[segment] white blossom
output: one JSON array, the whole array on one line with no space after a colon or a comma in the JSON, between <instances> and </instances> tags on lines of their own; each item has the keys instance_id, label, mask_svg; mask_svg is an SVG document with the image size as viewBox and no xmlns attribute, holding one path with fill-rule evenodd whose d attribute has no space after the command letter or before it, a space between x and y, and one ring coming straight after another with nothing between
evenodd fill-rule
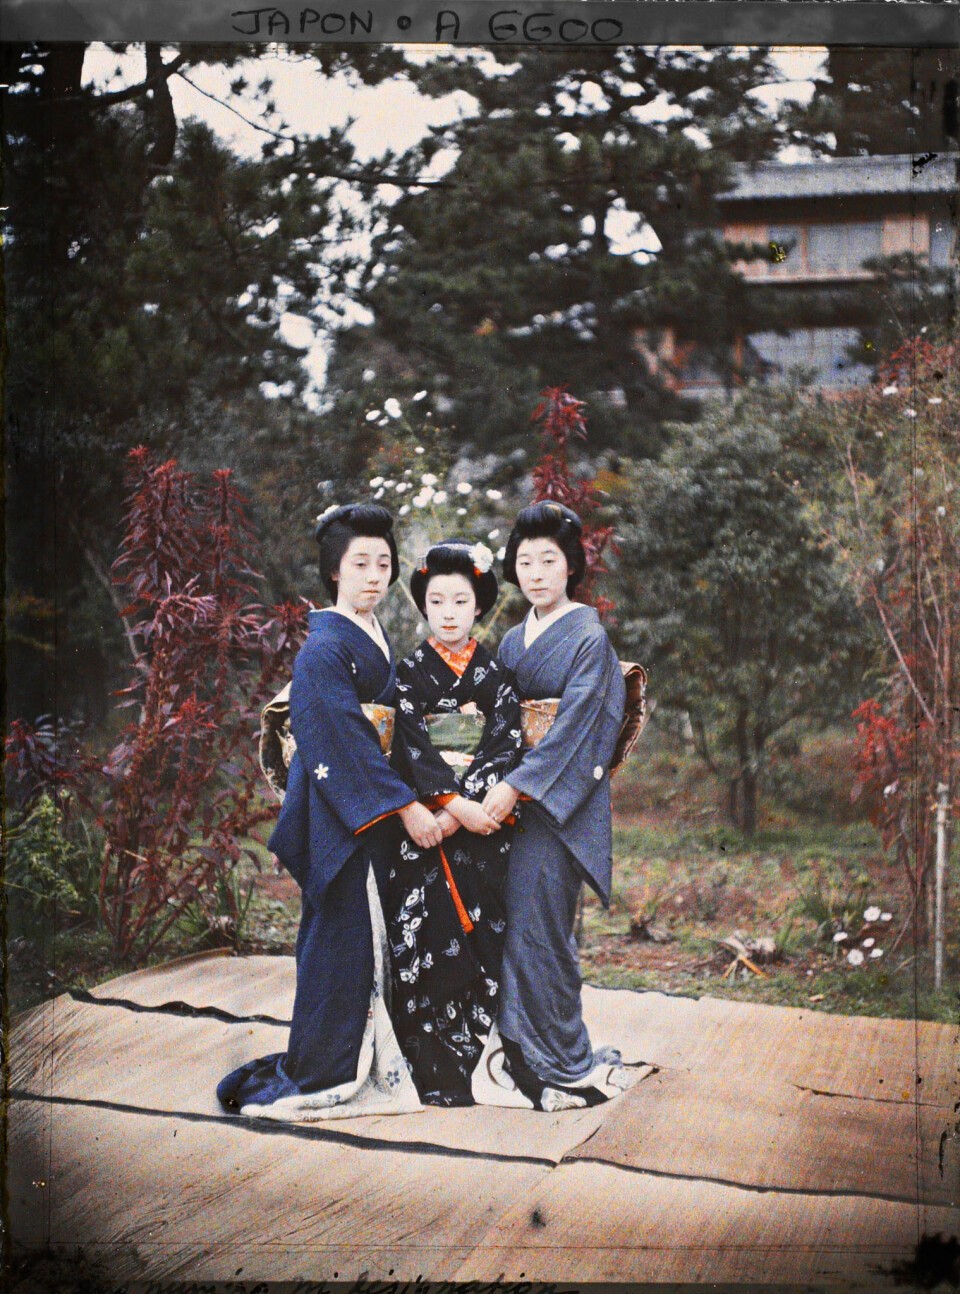
<instances>
[{"instance_id":1,"label":"white blossom","mask_svg":"<svg viewBox=\"0 0 960 1294\"><path fill-rule=\"evenodd\" d=\"M506 547L502 547L497 551L496 556L497 560L503 561L505 555Z\"/></svg>"},{"instance_id":2,"label":"white blossom","mask_svg":"<svg viewBox=\"0 0 960 1294\"><path fill-rule=\"evenodd\" d=\"M428 485L423 485L419 492L419 497L423 498L424 502L430 502L435 496L436 492L432 486Z\"/></svg>"},{"instance_id":3,"label":"white blossom","mask_svg":"<svg viewBox=\"0 0 960 1294\"><path fill-rule=\"evenodd\" d=\"M884 388L882 392L883 396L890 396L898 394L898 388L896 384L891 384Z\"/></svg>"},{"instance_id":4,"label":"white blossom","mask_svg":"<svg viewBox=\"0 0 960 1294\"><path fill-rule=\"evenodd\" d=\"M375 370L368 368L362 371L362 382L368 383L374 380L376 376Z\"/></svg>"},{"instance_id":5,"label":"white blossom","mask_svg":"<svg viewBox=\"0 0 960 1294\"><path fill-rule=\"evenodd\" d=\"M445 490L438 490L434 496L434 503L438 505L447 501L448 495Z\"/></svg>"},{"instance_id":6,"label":"white blossom","mask_svg":"<svg viewBox=\"0 0 960 1294\"><path fill-rule=\"evenodd\" d=\"M858 966L862 964L865 960L864 955L859 949L851 949L847 955L847 960L851 965Z\"/></svg>"},{"instance_id":7,"label":"white blossom","mask_svg":"<svg viewBox=\"0 0 960 1294\"><path fill-rule=\"evenodd\" d=\"M402 481L396 485L396 493L400 494L405 492L412 488L408 482Z\"/></svg>"},{"instance_id":8,"label":"white blossom","mask_svg":"<svg viewBox=\"0 0 960 1294\"><path fill-rule=\"evenodd\" d=\"M888 922L892 920L892 913L888 912L883 912L880 917L881 921Z\"/></svg>"},{"instance_id":9,"label":"white blossom","mask_svg":"<svg viewBox=\"0 0 960 1294\"><path fill-rule=\"evenodd\" d=\"M386 478L383 483L386 489L393 489L396 483L392 478Z\"/></svg>"},{"instance_id":10,"label":"white blossom","mask_svg":"<svg viewBox=\"0 0 960 1294\"><path fill-rule=\"evenodd\" d=\"M884 787L883 792L884 798L888 798L892 795L895 794L898 788L898 781L896 781Z\"/></svg>"},{"instance_id":11,"label":"white blossom","mask_svg":"<svg viewBox=\"0 0 960 1294\"><path fill-rule=\"evenodd\" d=\"M376 425L379 427L383 427L387 426L389 422L389 418L385 416L378 420Z\"/></svg>"},{"instance_id":12,"label":"white blossom","mask_svg":"<svg viewBox=\"0 0 960 1294\"><path fill-rule=\"evenodd\" d=\"M417 446L414 451L416 455L422 455L426 452L422 446Z\"/></svg>"},{"instance_id":13,"label":"white blossom","mask_svg":"<svg viewBox=\"0 0 960 1294\"><path fill-rule=\"evenodd\" d=\"M472 486L469 482L463 481L456 484L456 492L464 496L469 495L472 491Z\"/></svg>"},{"instance_id":14,"label":"white blossom","mask_svg":"<svg viewBox=\"0 0 960 1294\"><path fill-rule=\"evenodd\" d=\"M430 500L420 494L413 496L412 502L413 506L419 509L425 507Z\"/></svg>"},{"instance_id":15,"label":"white blossom","mask_svg":"<svg viewBox=\"0 0 960 1294\"><path fill-rule=\"evenodd\" d=\"M377 489L374 495L374 499L381 499L384 495L384 490L381 486L381 488Z\"/></svg>"},{"instance_id":16,"label":"white blossom","mask_svg":"<svg viewBox=\"0 0 960 1294\"><path fill-rule=\"evenodd\" d=\"M869 948L873 947L876 941L873 937L868 937L863 939L861 945L864 948Z\"/></svg>"},{"instance_id":17,"label":"white blossom","mask_svg":"<svg viewBox=\"0 0 960 1294\"><path fill-rule=\"evenodd\" d=\"M838 943L847 940L849 936L845 931L839 931L833 935L833 942Z\"/></svg>"},{"instance_id":18,"label":"white blossom","mask_svg":"<svg viewBox=\"0 0 960 1294\"><path fill-rule=\"evenodd\" d=\"M390 397L384 403L384 411L391 419L399 419L402 415L401 406L396 398Z\"/></svg>"},{"instance_id":19,"label":"white blossom","mask_svg":"<svg viewBox=\"0 0 960 1294\"><path fill-rule=\"evenodd\" d=\"M884 956L884 949L877 947L873 947L870 952L870 958L878 958Z\"/></svg>"},{"instance_id":20,"label":"white blossom","mask_svg":"<svg viewBox=\"0 0 960 1294\"><path fill-rule=\"evenodd\" d=\"M486 498L496 501L502 499L503 495L501 491L496 489L486 489Z\"/></svg>"},{"instance_id":21,"label":"white blossom","mask_svg":"<svg viewBox=\"0 0 960 1294\"><path fill-rule=\"evenodd\" d=\"M410 511L410 505L404 503L399 509L399 516L406 516Z\"/></svg>"},{"instance_id":22,"label":"white blossom","mask_svg":"<svg viewBox=\"0 0 960 1294\"><path fill-rule=\"evenodd\" d=\"M946 513L946 509L944 505L937 506L936 512L938 517L945 517Z\"/></svg>"},{"instance_id":23,"label":"white blossom","mask_svg":"<svg viewBox=\"0 0 960 1294\"><path fill-rule=\"evenodd\" d=\"M877 906L872 905L864 911L864 919L868 922L874 922L881 916L881 909Z\"/></svg>"},{"instance_id":24,"label":"white blossom","mask_svg":"<svg viewBox=\"0 0 960 1294\"><path fill-rule=\"evenodd\" d=\"M935 396L928 398L928 404L933 405L939 405L943 403L942 397Z\"/></svg>"},{"instance_id":25,"label":"white blossom","mask_svg":"<svg viewBox=\"0 0 960 1294\"><path fill-rule=\"evenodd\" d=\"M318 522L341 506L335 503L331 503L324 511L317 516L316 521Z\"/></svg>"},{"instance_id":26,"label":"white blossom","mask_svg":"<svg viewBox=\"0 0 960 1294\"><path fill-rule=\"evenodd\" d=\"M425 398L428 393L426 389L422 389L414 394L412 397L412 402L418 402Z\"/></svg>"},{"instance_id":27,"label":"white blossom","mask_svg":"<svg viewBox=\"0 0 960 1294\"><path fill-rule=\"evenodd\" d=\"M365 416L365 420L368 422L372 422L381 417L381 409L375 409L368 412Z\"/></svg>"},{"instance_id":28,"label":"white blossom","mask_svg":"<svg viewBox=\"0 0 960 1294\"><path fill-rule=\"evenodd\" d=\"M467 512L466 508L461 507L456 509L456 514L459 516L464 516Z\"/></svg>"},{"instance_id":29,"label":"white blossom","mask_svg":"<svg viewBox=\"0 0 960 1294\"><path fill-rule=\"evenodd\" d=\"M500 530L496 528L488 532L488 539L495 540L499 536Z\"/></svg>"},{"instance_id":30,"label":"white blossom","mask_svg":"<svg viewBox=\"0 0 960 1294\"><path fill-rule=\"evenodd\" d=\"M912 418L916 418L917 414L915 409L907 407L903 411L905 417Z\"/></svg>"},{"instance_id":31,"label":"white blossom","mask_svg":"<svg viewBox=\"0 0 960 1294\"><path fill-rule=\"evenodd\" d=\"M435 474L429 472L422 475L420 479L423 485L432 487L437 485L438 479Z\"/></svg>"},{"instance_id":32,"label":"white blossom","mask_svg":"<svg viewBox=\"0 0 960 1294\"><path fill-rule=\"evenodd\" d=\"M369 482L370 487L375 489L383 485L384 479L381 475L371 479Z\"/></svg>"}]
</instances>

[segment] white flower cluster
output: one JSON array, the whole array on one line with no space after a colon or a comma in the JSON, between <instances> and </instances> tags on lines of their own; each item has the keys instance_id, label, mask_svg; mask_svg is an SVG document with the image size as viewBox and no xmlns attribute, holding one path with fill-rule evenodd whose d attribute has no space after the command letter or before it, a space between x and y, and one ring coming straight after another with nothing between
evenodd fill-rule
<instances>
[{"instance_id":1,"label":"white flower cluster","mask_svg":"<svg viewBox=\"0 0 960 1294\"><path fill-rule=\"evenodd\" d=\"M851 947L846 954L846 961L853 966L859 966L864 964L868 957L874 960L881 958L884 954L884 950L876 945L876 939L872 935L861 939L859 948ZM892 913L881 910L880 906L872 905L864 910L863 915L864 921L869 925L879 921L884 923L892 921ZM849 936L847 932L840 930L833 935L833 942L838 945L849 940Z\"/></svg>"}]
</instances>

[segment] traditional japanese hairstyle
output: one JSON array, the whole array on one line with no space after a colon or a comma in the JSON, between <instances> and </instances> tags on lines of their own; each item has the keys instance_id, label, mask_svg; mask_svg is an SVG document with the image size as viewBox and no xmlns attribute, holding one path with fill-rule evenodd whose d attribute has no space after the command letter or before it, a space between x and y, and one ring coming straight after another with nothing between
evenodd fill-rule
<instances>
[{"instance_id":1,"label":"traditional japanese hairstyle","mask_svg":"<svg viewBox=\"0 0 960 1294\"><path fill-rule=\"evenodd\" d=\"M358 537L374 537L386 540L391 554L390 585L399 577L399 559L393 531L393 518L387 509L377 504L350 504L331 508L318 518L315 535L319 548L319 562L321 579L334 602L337 596L337 575L343 558L352 540Z\"/></svg>"},{"instance_id":2,"label":"traditional japanese hairstyle","mask_svg":"<svg viewBox=\"0 0 960 1294\"><path fill-rule=\"evenodd\" d=\"M499 591L498 582L492 568L494 555L485 545L462 539L447 539L433 545L418 562L410 580L410 592L421 614L425 616L425 601L430 578L437 575L461 574L472 583L476 598L478 619L483 617L495 604Z\"/></svg>"},{"instance_id":3,"label":"traditional japanese hairstyle","mask_svg":"<svg viewBox=\"0 0 960 1294\"><path fill-rule=\"evenodd\" d=\"M560 549L568 563L567 595L571 596L585 574L586 556L582 541L582 521L574 511L562 504L548 500L525 507L518 515L505 547L503 562L504 578L519 587L516 566L517 551L521 542L530 539L551 539Z\"/></svg>"}]
</instances>

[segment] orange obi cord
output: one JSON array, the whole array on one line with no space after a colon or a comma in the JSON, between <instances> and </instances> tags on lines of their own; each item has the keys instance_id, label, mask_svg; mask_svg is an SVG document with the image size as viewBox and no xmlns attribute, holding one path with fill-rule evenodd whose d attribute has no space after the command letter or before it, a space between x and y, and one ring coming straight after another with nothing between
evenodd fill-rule
<instances>
[{"instance_id":1,"label":"orange obi cord","mask_svg":"<svg viewBox=\"0 0 960 1294\"><path fill-rule=\"evenodd\" d=\"M399 810L392 810L385 813L356 829L354 833L355 836L361 834L371 827L393 815L399 813Z\"/></svg>"},{"instance_id":2,"label":"orange obi cord","mask_svg":"<svg viewBox=\"0 0 960 1294\"><path fill-rule=\"evenodd\" d=\"M474 929L474 925L467 912L456 887L451 870L443 849L440 846L439 851L449 889L462 927L465 933L469 934Z\"/></svg>"}]
</instances>

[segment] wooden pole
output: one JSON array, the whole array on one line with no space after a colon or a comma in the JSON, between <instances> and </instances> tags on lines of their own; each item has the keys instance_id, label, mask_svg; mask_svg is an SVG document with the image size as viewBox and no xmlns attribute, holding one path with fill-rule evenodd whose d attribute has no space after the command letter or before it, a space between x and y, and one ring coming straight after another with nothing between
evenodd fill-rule
<instances>
[{"instance_id":1,"label":"wooden pole","mask_svg":"<svg viewBox=\"0 0 960 1294\"><path fill-rule=\"evenodd\" d=\"M940 782L937 787L936 832L934 946L934 988L939 990L942 985L944 926L944 889L946 865L946 831L948 811L948 786Z\"/></svg>"}]
</instances>

